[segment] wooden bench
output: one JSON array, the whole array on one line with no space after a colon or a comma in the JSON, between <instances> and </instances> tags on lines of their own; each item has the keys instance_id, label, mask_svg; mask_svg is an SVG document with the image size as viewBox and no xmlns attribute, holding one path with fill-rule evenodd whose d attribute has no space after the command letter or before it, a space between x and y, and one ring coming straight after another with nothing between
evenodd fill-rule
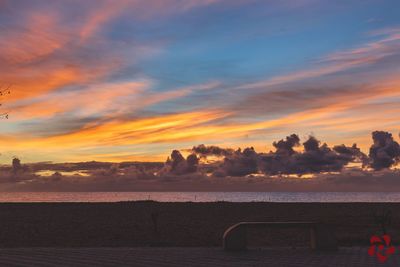
<instances>
[{"instance_id":1,"label":"wooden bench","mask_svg":"<svg viewBox=\"0 0 400 267\"><path fill-rule=\"evenodd\" d=\"M337 244L333 229L331 226L325 224L314 222L240 222L228 228L225 232L223 236L223 246L224 250L231 251L239 251L247 249L247 229L254 228L258 229L273 228L308 228L310 231L310 245L311 249L321 251L332 251L337 250Z\"/></svg>"}]
</instances>

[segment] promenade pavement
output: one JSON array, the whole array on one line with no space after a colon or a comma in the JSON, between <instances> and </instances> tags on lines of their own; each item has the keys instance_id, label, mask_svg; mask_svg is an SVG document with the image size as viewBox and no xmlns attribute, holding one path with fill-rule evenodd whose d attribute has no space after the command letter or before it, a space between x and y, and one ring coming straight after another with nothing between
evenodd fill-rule
<instances>
[{"instance_id":1,"label":"promenade pavement","mask_svg":"<svg viewBox=\"0 0 400 267\"><path fill-rule=\"evenodd\" d=\"M70 266L77 267L100 266L148 266L152 267L163 266L167 267L184 266L222 266L230 267L243 266L248 267L257 266L298 267L302 266L311 267L316 266L337 267L341 266L352 267L366 267L375 266L379 267L400 266L400 251L396 251L385 263L379 262L376 257L368 256L367 247L343 247L333 253L323 253L313 252L306 248L264 248L260 249L252 248L247 251L238 253L226 252L219 248L191 248L169 247L160 248L146 247L139 248L6 248L0 249L0 266Z\"/></svg>"}]
</instances>

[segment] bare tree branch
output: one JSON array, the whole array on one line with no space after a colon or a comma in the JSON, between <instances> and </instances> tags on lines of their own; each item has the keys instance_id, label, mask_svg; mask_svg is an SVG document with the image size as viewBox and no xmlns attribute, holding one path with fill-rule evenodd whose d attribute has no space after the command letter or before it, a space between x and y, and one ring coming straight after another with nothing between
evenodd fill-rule
<instances>
[{"instance_id":1,"label":"bare tree branch","mask_svg":"<svg viewBox=\"0 0 400 267\"><path fill-rule=\"evenodd\" d=\"M5 96L11 94L11 90L10 89L12 85L4 86L4 89L2 84L0 87L0 99ZM9 117L9 113L7 112L1 112L0 110L0 118L3 119L8 119ZM3 105L1 101L0 102L0 107L4 106Z\"/></svg>"}]
</instances>

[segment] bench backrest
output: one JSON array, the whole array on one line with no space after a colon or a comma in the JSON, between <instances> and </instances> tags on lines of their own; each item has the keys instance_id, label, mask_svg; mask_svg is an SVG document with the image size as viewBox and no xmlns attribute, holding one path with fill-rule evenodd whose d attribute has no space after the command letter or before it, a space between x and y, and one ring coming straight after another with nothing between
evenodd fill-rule
<instances>
[{"instance_id":1,"label":"bench backrest","mask_svg":"<svg viewBox=\"0 0 400 267\"><path fill-rule=\"evenodd\" d=\"M248 228L306 228L310 229L310 243L312 249L329 250L337 250L337 245L336 238L335 238L331 227L325 224L320 223L311 221L294 221L290 222L241 222L231 226L224 232L223 239L223 245L225 250L242 250L246 249L247 244L246 237L246 233Z\"/></svg>"},{"instance_id":2,"label":"bench backrest","mask_svg":"<svg viewBox=\"0 0 400 267\"><path fill-rule=\"evenodd\" d=\"M231 226L225 231L224 236L225 236L234 229L242 227L249 228L298 228L296 227L303 228L313 228L320 224L316 222L302 221L300 222L241 222Z\"/></svg>"}]
</instances>

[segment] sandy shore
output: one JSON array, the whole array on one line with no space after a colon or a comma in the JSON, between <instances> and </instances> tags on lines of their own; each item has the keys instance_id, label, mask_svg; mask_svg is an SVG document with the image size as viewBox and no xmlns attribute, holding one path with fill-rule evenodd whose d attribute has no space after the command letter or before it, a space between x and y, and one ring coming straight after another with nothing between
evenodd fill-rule
<instances>
[{"instance_id":1,"label":"sandy shore","mask_svg":"<svg viewBox=\"0 0 400 267\"><path fill-rule=\"evenodd\" d=\"M380 234L380 228L374 223L373 213L390 210L392 214L392 223L387 229L396 245L400 239L400 204L384 203L230 203L223 202L211 203L160 203L150 202L95 203L26 203L16 204L6 203L0 204L0 247L102 247L163 246L220 246L222 234L226 228L235 223L242 221L320 221L335 225L339 245L346 246L352 245L367 246L371 235L375 233ZM249 233L250 244L255 245L296 246L308 245L308 233L304 230L294 229L292 230L274 230Z\"/></svg>"}]
</instances>

